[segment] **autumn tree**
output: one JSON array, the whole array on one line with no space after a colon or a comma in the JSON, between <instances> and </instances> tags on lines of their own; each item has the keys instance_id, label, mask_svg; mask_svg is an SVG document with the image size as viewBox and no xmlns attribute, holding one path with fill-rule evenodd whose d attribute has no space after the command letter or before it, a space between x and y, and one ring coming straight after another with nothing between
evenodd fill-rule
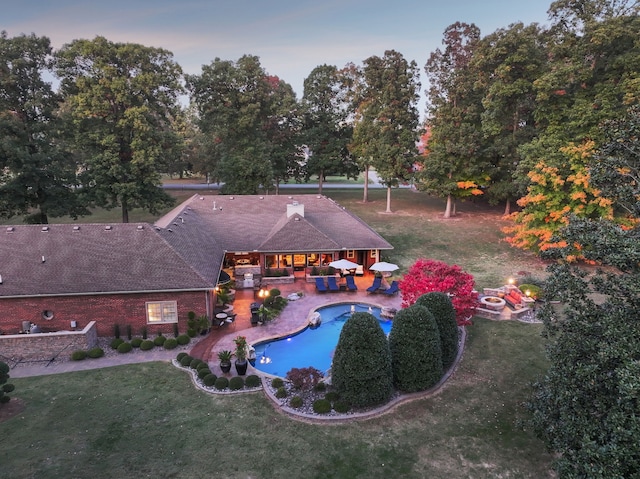
<instances>
[{"instance_id":1,"label":"autumn tree","mask_svg":"<svg viewBox=\"0 0 640 479\"><path fill-rule=\"evenodd\" d=\"M70 216L75 218L79 215L89 213L79 204L75 189L77 184L75 159L66 148L65 131L57 113L60 98L53 92L51 84L43 79L42 74L50 70L52 51L49 38L23 35L8 39L6 32L1 32L0 38L0 216L8 218L21 215L26 223L48 223L50 217Z\"/></svg>"},{"instance_id":2,"label":"autumn tree","mask_svg":"<svg viewBox=\"0 0 640 479\"><path fill-rule=\"evenodd\" d=\"M465 272L458 265L450 265L440 261L420 258L414 263L399 284L403 300L403 306L407 307L415 303L421 295L435 291L449 294L456 313L456 320L459 325L469 324L469 320L475 312L478 296L474 289L474 281L473 276Z\"/></svg>"},{"instance_id":3,"label":"autumn tree","mask_svg":"<svg viewBox=\"0 0 640 479\"><path fill-rule=\"evenodd\" d=\"M389 49L382 57L374 56L367 58L363 63L360 92L357 96L355 132L350 148L365 167L373 166L382 183L387 187L386 212L391 212L391 189L412 177L412 169L417 156L416 144L419 138L417 103L420 85L417 64L413 61L409 62L398 52Z\"/></svg>"},{"instance_id":4,"label":"autumn tree","mask_svg":"<svg viewBox=\"0 0 640 479\"><path fill-rule=\"evenodd\" d=\"M174 202L161 188L161 173L165 171L168 158L176 154L179 139L171 125L179 104L177 98L182 91L180 84L181 70L169 51L130 43L114 43L101 36L91 40L74 40L56 53L56 72L61 81L61 90L67 110L73 122L76 149L84 154L80 177L82 187L81 194L94 204L109 209L120 206L123 222L128 222L130 208L142 208L154 213Z\"/></svg>"}]
</instances>

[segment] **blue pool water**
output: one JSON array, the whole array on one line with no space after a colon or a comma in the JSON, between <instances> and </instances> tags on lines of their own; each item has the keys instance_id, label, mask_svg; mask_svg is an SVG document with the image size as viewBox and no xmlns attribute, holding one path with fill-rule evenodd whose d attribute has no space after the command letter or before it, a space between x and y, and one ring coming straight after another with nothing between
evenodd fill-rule
<instances>
[{"instance_id":1,"label":"blue pool water","mask_svg":"<svg viewBox=\"0 0 640 479\"><path fill-rule=\"evenodd\" d=\"M256 355L255 364L256 368L266 373L282 377L292 368L314 367L324 373L330 368L334 351L342 328L351 315L353 306L355 312L369 312L377 318L386 335L390 332L392 322L380 318L381 309L365 304L352 303L354 304L340 304L323 307L317 310L322 318L321 325L315 329L307 328L297 334L254 345Z\"/></svg>"}]
</instances>

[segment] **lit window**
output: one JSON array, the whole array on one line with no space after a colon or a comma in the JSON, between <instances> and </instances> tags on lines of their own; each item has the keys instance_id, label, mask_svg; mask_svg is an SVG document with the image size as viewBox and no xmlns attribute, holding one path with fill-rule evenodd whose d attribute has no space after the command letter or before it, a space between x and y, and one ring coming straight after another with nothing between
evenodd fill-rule
<instances>
[{"instance_id":1,"label":"lit window","mask_svg":"<svg viewBox=\"0 0 640 479\"><path fill-rule=\"evenodd\" d=\"M147 323L178 323L177 308L177 301L161 301L159 302L146 302L147 319Z\"/></svg>"}]
</instances>

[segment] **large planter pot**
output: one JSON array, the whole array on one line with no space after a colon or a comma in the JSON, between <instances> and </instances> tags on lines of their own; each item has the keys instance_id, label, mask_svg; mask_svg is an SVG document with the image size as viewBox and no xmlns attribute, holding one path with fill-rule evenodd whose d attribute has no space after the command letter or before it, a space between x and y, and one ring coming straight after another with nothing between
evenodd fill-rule
<instances>
[{"instance_id":1,"label":"large planter pot","mask_svg":"<svg viewBox=\"0 0 640 479\"><path fill-rule=\"evenodd\" d=\"M245 375L247 370L248 365L248 361L246 360L236 360L235 363L235 367L238 375L241 376Z\"/></svg>"},{"instance_id":2,"label":"large planter pot","mask_svg":"<svg viewBox=\"0 0 640 479\"><path fill-rule=\"evenodd\" d=\"M231 368L231 362L221 362L220 365L220 367L223 373L229 373Z\"/></svg>"}]
</instances>

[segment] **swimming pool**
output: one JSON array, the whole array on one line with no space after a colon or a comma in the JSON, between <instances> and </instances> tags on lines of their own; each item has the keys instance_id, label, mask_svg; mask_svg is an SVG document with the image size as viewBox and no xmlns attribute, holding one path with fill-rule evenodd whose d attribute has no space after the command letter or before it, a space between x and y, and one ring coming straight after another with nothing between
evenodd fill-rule
<instances>
[{"instance_id":1,"label":"swimming pool","mask_svg":"<svg viewBox=\"0 0 640 479\"><path fill-rule=\"evenodd\" d=\"M313 367L325 373L330 369L333 355L342 328L353 312L369 312L377 318L385 334L390 333L392 322L380 318L381 308L367 304L357 303L342 303L322 307L316 311L320 313L321 321L320 326L314 329L309 327L296 334L274 340L262 342L254 345L255 351L255 367L260 371L277 376L284 377L290 369L295 368Z\"/></svg>"}]
</instances>

